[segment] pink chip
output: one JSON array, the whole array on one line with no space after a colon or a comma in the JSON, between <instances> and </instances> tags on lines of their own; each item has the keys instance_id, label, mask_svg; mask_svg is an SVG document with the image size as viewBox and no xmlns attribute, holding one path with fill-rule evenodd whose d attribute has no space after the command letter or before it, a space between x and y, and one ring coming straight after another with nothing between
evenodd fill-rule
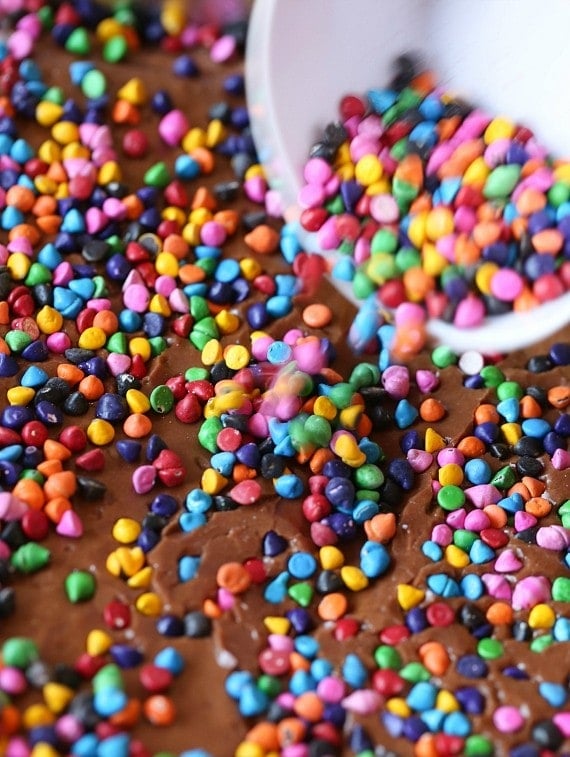
<instances>
[{"instance_id":1,"label":"pink chip","mask_svg":"<svg viewBox=\"0 0 570 757\"><path fill-rule=\"evenodd\" d=\"M493 168L500 164L505 162L507 152L511 144L511 140L507 138L502 138L493 140L486 148L484 154L484 159L487 165Z\"/></svg>"},{"instance_id":2,"label":"pink chip","mask_svg":"<svg viewBox=\"0 0 570 757\"><path fill-rule=\"evenodd\" d=\"M397 307L394 316L394 322L397 327L402 326L419 325L424 323L426 319L426 313L422 306L416 303L408 302L404 302Z\"/></svg>"},{"instance_id":3,"label":"pink chip","mask_svg":"<svg viewBox=\"0 0 570 757\"><path fill-rule=\"evenodd\" d=\"M252 176L246 179L243 185L243 189L245 194L252 202L263 203L267 189L267 184L266 180L263 176L259 176Z\"/></svg>"},{"instance_id":4,"label":"pink chip","mask_svg":"<svg viewBox=\"0 0 570 757\"><path fill-rule=\"evenodd\" d=\"M123 202L119 198L109 197L103 203L102 209L109 219L114 220L124 220L127 215L127 209Z\"/></svg>"},{"instance_id":5,"label":"pink chip","mask_svg":"<svg viewBox=\"0 0 570 757\"><path fill-rule=\"evenodd\" d=\"M167 297L176 289L176 280L174 277L165 275L160 275L156 280L154 287L157 294L160 294Z\"/></svg>"},{"instance_id":6,"label":"pink chip","mask_svg":"<svg viewBox=\"0 0 570 757\"><path fill-rule=\"evenodd\" d=\"M221 246L226 240L227 236L227 232L225 228L221 223L211 220L213 221L207 221L201 226L200 233L202 244L213 246Z\"/></svg>"},{"instance_id":7,"label":"pink chip","mask_svg":"<svg viewBox=\"0 0 570 757\"><path fill-rule=\"evenodd\" d=\"M453 537L453 533L451 528L446 524L436 524L433 528L431 534L431 540L440 546L445 547L451 544Z\"/></svg>"},{"instance_id":8,"label":"pink chip","mask_svg":"<svg viewBox=\"0 0 570 757\"><path fill-rule=\"evenodd\" d=\"M360 134L351 141L349 148L351 159L356 163L359 159L368 155L377 155L379 147L378 141L372 136L365 134Z\"/></svg>"},{"instance_id":9,"label":"pink chip","mask_svg":"<svg viewBox=\"0 0 570 757\"><path fill-rule=\"evenodd\" d=\"M169 305L174 312L181 313L189 313L189 304L188 299L186 295L182 290L178 289L174 289L168 296Z\"/></svg>"},{"instance_id":10,"label":"pink chip","mask_svg":"<svg viewBox=\"0 0 570 757\"><path fill-rule=\"evenodd\" d=\"M180 109L173 109L162 118L159 124L158 130L162 139L167 145L172 146L178 145L189 129L189 123L185 114Z\"/></svg>"},{"instance_id":11,"label":"pink chip","mask_svg":"<svg viewBox=\"0 0 570 757\"><path fill-rule=\"evenodd\" d=\"M457 307L454 318L454 325L460 328L471 328L481 324L485 316L485 305L479 298L469 294L468 296L461 300Z\"/></svg>"},{"instance_id":12,"label":"pink chip","mask_svg":"<svg viewBox=\"0 0 570 757\"><path fill-rule=\"evenodd\" d=\"M19 252L29 257L32 257L34 253L32 245L29 239L27 239L24 237L17 237L16 239L10 240L7 247L8 251L13 252Z\"/></svg>"},{"instance_id":13,"label":"pink chip","mask_svg":"<svg viewBox=\"0 0 570 757\"><path fill-rule=\"evenodd\" d=\"M91 142L94 138L95 134L99 128L97 124L86 122L84 122L79 125L79 135L81 143L86 146L91 146Z\"/></svg>"},{"instance_id":14,"label":"pink chip","mask_svg":"<svg viewBox=\"0 0 570 757\"><path fill-rule=\"evenodd\" d=\"M96 179L96 172L92 164L88 162L86 158L76 157L78 158L68 158L63 161L63 165L69 180L81 175L85 172L88 178Z\"/></svg>"},{"instance_id":15,"label":"pink chip","mask_svg":"<svg viewBox=\"0 0 570 757\"><path fill-rule=\"evenodd\" d=\"M234 54L237 48L237 43L234 36L227 34L220 37L214 42L210 49L210 56L211 60L217 63L221 63L229 61Z\"/></svg>"},{"instance_id":16,"label":"pink chip","mask_svg":"<svg viewBox=\"0 0 570 757\"><path fill-rule=\"evenodd\" d=\"M331 166L322 158L311 158L306 163L303 170L303 175L306 182L310 184L317 184L324 185L332 177L333 173Z\"/></svg>"},{"instance_id":17,"label":"pink chip","mask_svg":"<svg viewBox=\"0 0 570 757\"><path fill-rule=\"evenodd\" d=\"M490 283L491 293L499 300L507 302L512 302L520 295L524 287L524 283L522 278L515 270L506 268L497 271L492 278Z\"/></svg>"},{"instance_id":18,"label":"pink chip","mask_svg":"<svg viewBox=\"0 0 570 757\"><path fill-rule=\"evenodd\" d=\"M486 588L489 595L495 599L500 600L511 601L512 595L512 589L506 577L495 573L487 573L480 576Z\"/></svg>"},{"instance_id":19,"label":"pink chip","mask_svg":"<svg viewBox=\"0 0 570 757\"><path fill-rule=\"evenodd\" d=\"M468 206L461 206L455 210L454 216L455 228L462 233L470 233L473 229L477 222L477 218L475 210ZM438 240L436 246L439 251L442 251L439 242L442 240ZM449 255L445 256L450 259Z\"/></svg>"},{"instance_id":20,"label":"pink chip","mask_svg":"<svg viewBox=\"0 0 570 757\"><path fill-rule=\"evenodd\" d=\"M74 277L74 272L71 265L68 261L64 261L58 264L53 273L52 282L54 285L61 286L66 286Z\"/></svg>"},{"instance_id":21,"label":"pink chip","mask_svg":"<svg viewBox=\"0 0 570 757\"><path fill-rule=\"evenodd\" d=\"M479 532L491 526L491 521L484 511L475 509L469 512L465 518L464 527L469 530ZM504 554L503 552L500 557Z\"/></svg>"},{"instance_id":22,"label":"pink chip","mask_svg":"<svg viewBox=\"0 0 570 757\"><path fill-rule=\"evenodd\" d=\"M425 369L420 369L416 372L415 377L416 383L421 393L429 393L438 387L440 382L439 376L433 371Z\"/></svg>"},{"instance_id":23,"label":"pink chip","mask_svg":"<svg viewBox=\"0 0 570 757\"><path fill-rule=\"evenodd\" d=\"M48 346L49 350L57 354L63 354L71 345L71 338L64 332L59 331L49 335L46 340L46 345Z\"/></svg>"},{"instance_id":24,"label":"pink chip","mask_svg":"<svg viewBox=\"0 0 570 757\"><path fill-rule=\"evenodd\" d=\"M224 588L220 587L217 591L217 602L221 609L227 611L231 610L235 604L235 598L233 594L228 590Z\"/></svg>"},{"instance_id":25,"label":"pink chip","mask_svg":"<svg viewBox=\"0 0 570 757\"><path fill-rule=\"evenodd\" d=\"M553 721L567 739L570 737L570 712L565 711L557 713L553 716Z\"/></svg>"},{"instance_id":26,"label":"pink chip","mask_svg":"<svg viewBox=\"0 0 570 757\"><path fill-rule=\"evenodd\" d=\"M74 510L69 510L64 512L56 528L58 534L72 538L80 538L83 534L83 524L78 514Z\"/></svg>"},{"instance_id":27,"label":"pink chip","mask_svg":"<svg viewBox=\"0 0 570 757\"><path fill-rule=\"evenodd\" d=\"M464 529L465 520L467 513L464 507L459 509L449 512L446 517L446 524L455 529Z\"/></svg>"},{"instance_id":28,"label":"pink chip","mask_svg":"<svg viewBox=\"0 0 570 757\"><path fill-rule=\"evenodd\" d=\"M141 465L132 473L132 484L134 491L138 494L146 494L152 489L155 483L157 473L155 467L151 465Z\"/></svg>"},{"instance_id":29,"label":"pink chip","mask_svg":"<svg viewBox=\"0 0 570 757\"><path fill-rule=\"evenodd\" d=\"M523 563L513 550L507 549L500 554L494 564L495 571L502 573L510 573L518 571L522 567Z\"/></svg>"},{"instance_id":30,"label":"pink chip","mask_svg":"<svg viewBox=\"0 0 570 757\"><path fill-rule=\"evenodd\" d=\"M379 710L383 700L381 696L375 691L371 689L361 689L354 691L342 700L343 707L350 712L362 715L371 715Z\"/></svg>"},{"instance_id":31,"label":"pink chip","mask_svg":"<svg viewBox=\"0 0 570 757\"><path fill-rule=\"evenodd\" d=\"M313 183L308 183L301 188L298 195L298 202L301 208L306 209L318 207L325 201L325 192L323 187L321 184Z\"/></svg>"},{"instance_id":32,"label":"pink chip","mask_svg":"<svg viewBox=\"0 0 570 757\"><path fill-rule=\"evenodd\" d=\"M392 398L399 399L405 398L408 394L410 390L410 377L407 367L398 365L391 365L385 369L382 375L382 383L384 388Z\"/></svg>"},{"instance_id":33,"label":"pink chip","mask_svg":"<svg viewBox=\"0 0 570 757\"><path fill-rule=\"evenodd\" d=\"M98 125L97 127L90 135L89 147L93 150L105 148L112 148L113 144L113 137L108 125Z\"/></svg>"},{"instance_id":34,"label":"pink chip","mask_svg":"<svg viewBox=\"0 0 570 757\"><path fill-rule=\"evenodd\" d=\"M554 524L549 526L545 526L538 529L536 536L536 544L544 549L548 549L554 551L560 551L567 548L569 544L570 538L568 529Z\"/></svg>"},{"instance_id":35,"label":"pink chip","mask_svg":"<svg viewBox=\"0 0 570 757\"><path fill-rule=\"evenodd\" d=\"M551 598L551 585L548 579L544 576L536 575L538 576L528 576L524 578L515 585L512 596L512 605L514 610L531 610L535 605L546 602Z\"/></svg>"},{"instance_id":36,"label":"pink chip","mask_svg":"<svg viewBox=\"0 0 570 757\"><path fill-rule=\"evenodd\" d=\"M514 518L514 527L516 532L522 531L535 526L537 522L537 518L533 515L524 511L516 511Z\"/></svg>"},{"instance_id":37,"label":"pink chip","mask_svg":"<svg viewBox=\"0 0 570 757\"><path fill-rule=\"evenodd\" d=\"M9 52L11 53L15 60L21 60L30 56L33 50L34 42L33 38L29 32L23 29L20 29L12 32L8 39L7 44Z\"/></svg>"},{"instance_id":38,"label":"pink chip","mask_svg":"<svg viewBox=\"0 0 570 757\"><path fill-rule=\"evenodd\" d=\"M113 376L117 376L123 373L127 373L131 365L132 361L129 355L123 355L119 353L109 353L106 359L107 366Z\"/></svg>"},{"instance_id":39,"label":"pink chip","mask_svg":"<svg viewBox=\"0 0 570 757\"><path fill-rule=\"evenodd\" d=\"M0 670L0 689L10 695L18 695L23 693L26 691L28 684L25 676L23 672L17 668L12 666L6 666Z\"/></svg>"},{"instance_id":40,"label":"pink chip","mask_svg":"<svg viewBox=\"0 0 570 757\"><path fill-rule=\"evenodd\" d=\"M16 25L16 29L26 31L35 41L41 36L42 28L42 24L38 16L34 13L28 13L28 14L19 19Z\"/></svg>"},{"instance_id":41,"label":"pink chip","mask_svg":"<svg viewBox=\"0 0 570 757\"><path fill-rule=\"evenodd\" d=\"M399 217L399 209L395 198L389 194L379 194L373 196L370 201L370 213L373 218L380 223L394 223L398 221Z\"/></svg>"},{"instance_id":42,"label":"pink chip","mask_svg":"<svg viewBox=\"0 0 570 757\"><path fill-rule=\"evenodd\" d=\"M86 229L88 233L93 235L105 228L109 220L103 211L97 207L93 206L93 207L88 208L85 214L85 219Z\"/></svg>"},{"instance_id":43,"label":"pink chip","mask_svg":"<svg viewBox=\"0 0 570 757\"><path fill-rule=\"evenodd\" d=\"M133 284L126 289L123 294L123 300L125 307L139 313L143 313L147 310L150 299L150 293L144 285L138 284Z\"/></svg>"},{"instance_id":44,"label":"pink chip","mask_svg":"<svg viewBox=\"0 0 570 757\"><path fill-rule=\"evenodd\" d=\"M444 465L453 464L461 466L465 465L465 459L463 453L459 450L453 447L445 447L437 453L437 462L440 467L443 467Z\"/></svg>"},{"instance_id":45,"label":"pink chip","mask_svg":"<svg viewBox=\"0 0 570 757\"><path fill-rule=\"evenodd\" d=\"M358 125L358 133L365 134L378 139L382 136L385 128L381 117L376 114L370 114L362 119Z\"/></svg>"},{"instance_id":46,"label":"pink chip","mask_svg":"<svg viewBox=\"0 0 570 757\"><path fill-rule=\"evenodd\" d=\"M268 643L270 648L275 651L278 651L290 654L294 651L294 644L292 639L282 634L273 633L268 636Z\"/></svg>"},{"instance_id":47,"label":"pink chip","mask_svg":"<svg viewBox=\"0 0 570 757\"><path fill-rule=\"evenodd\" d=\"M465 491L467 498L475 507L482 508L490 504L496 504L501 498L501 492L494 486L490 484L479 484L466 488Z\"/></svg>"},{"instance_id":48,"label":"pink chip","mask_svg":"<svg viewBox=\"0 0 570 757\"><path fill-rule=\"evenodd\" d=\"M86 306L98 312L111 309L111 302L108 298L104 297L98 298L93 298L87 301Z\"/></svg>"},{"instance_id":49,"label":"pink chip","mask_svg":"<svg viewBox=\"0 0 570 757\"><path fill-rule=\"evenodd\" d=\"M525 721L519 709L513 706L506 705L497 708L493 714L493 722L498 731L504 733L513 733L521 729Z\"/></svg>"},{"instance_id":50,"label":"pink chip","mask_svg":"<svg viewBox=\"0 0 570 757\"><path fill-rule=\"evenodd\" d=\"M317 232L317 239L319 247L323 250L335 250L340 244L341 240L338 236L336 229L336 222L334 216L331 216L325 221Z\"/></svg>"},{"instance_id":51,"label":"pink chip","mask_svg":"<svg viewBox=\"0 0 570 757\"><path fill-rule=\"evenodd\" d=\"M557 470L565 470L570 468L570 452L561 448L557 448L552 457L552 466Z\"/></svg>"},{"instance_id":52,"label":"pink chip","mask_svg":"<svg viewBox=\"0 0 570 757\"><path fill-rule=\"evenodd\" d=\"M426 174L429 175L434 174L452 155L456 146L455 142L451 141L444 141L436 145L428 159L426 167Z\"/></svg>"},{"instance_id":53,"label":"pink chip","mask_svg":"<svg viewBox=\"0 0 570 757\"><path fill-rule=\"evenodd\" d=\"M269 189L266 193L265 198L265 209L268 215L275 218L280 218L284 216L285 210L282 197L278 191Z\"/></svg>"},{"instance_id":54,"label":"pink chip","mask_svg":"<svg viewBox=\"0 0 570 757\"><path fill-rule=\"evenodd\" d=\"M346 685L340 678L333 676L327 676L319 681L317 688L317 693L322 700L328 703L335 703L340 702L345 695L346 691Z\"/></svg>"},{"instance_id":55,"label":"pink chip","mask_svg":"<svg viewBox=\"0 0 570 757\"><path fill-rule=\"evenodd\" d=\"M410 449L407 453L407 459L414 471L418 473L423 472L429 468L433 462L433 455L430 453L423 450L415 449Z\"/></svg>"},{"instance_id":56,"label":"pink chip","mask_svg":"<svg viewBox=\"0 0 570 757\"><path fill-rule=\"evenodd\" d=\"M361 236L356 240L353 253L354 263L357 265L362 265L365 261L369 259L371 255L371 248L370 241Z\"/></svg>"},{"instance_id":57,"label":"pink chip","mask_svg":"<svg viewBox=\"0 0 570 757\"><path fill-rule=\"evenodd\" d=\"M27 504L10 493L8 492L0 492L0 518L5 521L17 521L22 519L23 515L27 512L29 508Z\"/></svg>"}]
</instances>

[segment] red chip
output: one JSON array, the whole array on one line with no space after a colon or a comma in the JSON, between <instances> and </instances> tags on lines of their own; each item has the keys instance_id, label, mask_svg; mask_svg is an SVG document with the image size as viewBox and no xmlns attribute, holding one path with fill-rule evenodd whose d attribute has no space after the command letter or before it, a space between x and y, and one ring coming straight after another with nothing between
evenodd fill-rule
<instances>
[{"instance_id":1,"label":"red chip","mask_svg":"<svg viewBox=\"0 0 570 757\"><path fill-rule=\"evenodd\" d=\"M100 448L90 450L76 459L76 465L83 470L90 472L95 472L102 471L105 466L105 456L103 452Z\"/></svg>"},{"instance_id":2,"label":"red chip","mask_svg":"<svg viewBox=\"0 0 570 757\"><path fill-rule=\"evenodd\" d=\"M195 394L189 393L175 404L175 415L177 419L183 423L194 423L202 417L202 408Z\"/></svg>"},{"instance_id":3,"label":"red chip","mask_svg":"<svg viewBox=\"0 0 570 757\"><path fill-rule=\"evenodd\" d=\"M170 488L182 484L186 476L186 469L183 467L175 467L158 471L158 478L165 486Z\"/></svg>"},{"instance_id":4,"label":"red chip","mask_svg":"<svg viewBox=\"0 0 570 757\"><path fill-rule=\"evenodd\" d=\"M396 645L402 641L409 638L411 634L409 629L404 625L397 624L397 625L388 626L380 631L379 636L380 641L384 644L392 645Z\"/></svg>"},{"instance_id":5,"label":"red chip","mask_svg":"<svg viewBox=\"0 0 570 757\"><path fill-rule=\"evenodd\" d=\"M255 557L247 558L243 563L244 567L250 575L251 579L254 584L261 584L267 579L267 572L262 560Z\"/></svg>"},{"instance_id":6,"label":"red chip","mask_svg":"<svg viewBox=\"0 0 570 757\"><path fill-rule=\"evenodd\" d=\"M149 147L149 141L146 135L142 130L136 129L129 129L124 135L122 143L123 151L127 157L136 158L142 158L148 153Z\"/></svg>"},{"instance_id":7,"label":"red chip","mask_svg":"<svg viewBox=\"0 0 570 757\"><path fill-rule=\"evenodd\" d=\"M174 319L171 324L171 328L174 333L178 336L182 338L187 338L189 335L192 327L193 321L192 317L188 314L184 314Z\"/></svg>"},{"instance_id":8,"label":"red chip","mask_svg":"<svg viewBox=\"0 0 570 757\"><path fill-rule=\"evenodd\" d=\"M33 541L39 541L43 539L48 535L49 529L49 520L43 511L30 509L22 516L21 525L23 531L27 538Z\"/></svg>"},{"instance_id":9,"label":"red chip","mask_svg":"<svg viewBox=\"0 0 570 757\"><path fill-rule=\"evenodd\" d=\"M442 755L442 757L451 757L463 753L464 743L464 739L458 736L442 733L438 733L435 737L435 747L437 755Z\"/></svg>"},{"instance_id":10,"label":"red chip","mask_svg":"<svg viewBox=\"0 0 570 757\"><path fill-rule=\"evenodd\" d=\"M354 117L362 117L366 111L366 105L363 99L355 95L347 95L341 98L339 106L339 111L343 122Z\"/></svg>"},{"instance_id":11,"label":"red chip","mask_svg":"<svg viewBox=\"0 0 570 757\"><path fill-rule=\"evenodd\" d=\"M289 652L276 650L269 647L261 652L258 657L258 663L261 670L268 675L282 675L286 673L290 670L290 656Z\"/></svg>"},{"instance_id":12,"label":"red chip","mask_svg":"<svg viewBox=\"0 0 570 757\"><path fill-rule=\"evenodd\" d=\"M217 434L216 441L217 445L222 452L235 452L242 445L242 433L237 429L229 427L223 429Z\"/></svg>"},{"instance_id":13,"label":"red chip","mask_svg":"<svg viewBox=\"0 0 570 757\"><path fill-rule=\"evenodd\" d=\"M164 196L168 204L182 208L186 207L189 203L188 194L182 182L178 180L176 180L169 183L164 190Z\"/></svg>"},{"instance_id":14,"label":"red chip","mask_svg":"<svg viewBox=\"0 0 570 757\"><path fill-rule=\"evenodd\" d=\"M445 627L451 625L455 619L455 612L451 606L443 602L434 602L426 609L426 618L431 626L440 627Z\"/></svg>"},{"instance_id":15,"label":"red chip","mask_svg":"<svg viewBox=\"0 0 570 757\"><path fill-rule=\"evenodd\" d=\"M403 678L394 670L387 668L374 671L372 678L372 687L380 694L387 697L395 696L402 692L406 684Z\"/></svg>"},{"instance_id":16,"label":"red chip","mask_svg":"<svg viewBox=\"0 0 570 757\"><path fill-rule=\"evenodd\" d=\"M79 333L83 333L86 329L93 326L94 319L97 311L91 308L85 308L76 316L76 323L77 329Z\"/></svg>"},{"instance_id":17,"label":"red chip","mask_svg":"<svg viewBox=\"0 0 570 757\"><path fill-rule=\"evenodd\" d=\"M162 449L152 464L158 470L169 470L167 469L182 467L183 463L181 458L175 451L168 449Z\"/></svg>"},{"instance_id":18,"label":"red chip","mask_svg":"<svg viewBox=\"0 0 570 757\"><path fill-rule=\"evenodd\" d=\"M130 369L130 373L136 378L141 379L145 377L147 373L146 365L141 355L137 353L133 356Z\"/></svg>"},{"instance_id":19,"label":"red chip","mask_svg":"<svg viewBox=\"0 0 570 757\"><path fill-rule=\"evenodd\" d=\"M254 479L247 479L238 483L230 490L229 495L238 504L246 506L255 504L259 499L262 492L260 484Z\"/></svg>"},{"instance_id":20,"label":"red chip","mask_svg":"<svg viewBox=\"0 0 570 757\"><path fill-rule=\"evenodd\" d=\"M166 691L170 686L174 677L171 672L165 668L150 663L142 666L139 672L139 679L143 687L150 693L158 693Z\"/></svg>"},{"instance_id":21,"label":"red chip","mask_svg":"<svg viewBox=\"0 0 570 757\"><path fill-rule=\"evenodd\" d=\"M509 538L502 530L494 528L488 528L482 530L480 533L481 540L486 544L493 549L497 549L507 545Z\"/></svg>"},{"instance_id":22,"label":"red chip","mask_svg":"<svg viewBox=\"0 0 570 757\"><path fill-rule=\"evenodd\" d=\"M102 656L99 655L95 656L90 655L86 652L84 652L76 659L74 666L75 671L84 679L89 680L106 664L106 659Z\"/></svg>"},{"instance_id":23,"label":"red chip","mask_svg":"<svg viewBox=\"0 0 570 757\"><path fill-rule=\"evenodd\" d=\"M306 230L310 232L314 232L318 231L329 216L328 211L324 208L307 208L301 213L300 220L301 226Z\"/></svg>"},{"instance_id":24,"label":"red chip","mask_svg":"<svg viewBox=\"0 0 570 757\"><path fill-rule=\"evenodd\" d=\"M5 447L14 444L20 444L23 440L19 433L12 429L5 427L0 427L0 446ZM32 421L29 423L38 423L41 428L45 428L42 424L37 421ZM30 424L25 424L24 428L28 425ZM46 439L47 437L47 429L46 431ZM30 444L27 441L26 444Z\"/></svg>"},{"instance_id":25,"label":"red chip","mask_svg":"<svg viewBox=\"0 0 570 757\"><path fill-rule=\"evenodd\" d=\"M87 436L84 430L80 427L76 425L70 425L62 430L58 437L58 441L74 453L82 451L87 446Z\"/></svg>"},{"instance_id":26,"label":"red chip","mask_svg":"<svg viewBox=\"0 0 570 757\"><path fill-rule=\"evenodd\" d=\"M182 374L175 376L171 377L166 380L165 384L171 391L176 402L183 398L186 394L186 380Z\"/></svg>"},{"instance_id":27,"label":"red chip","mask_svg":"<svg viewBox=\"0 0 570 757\"><path fill-rule=\"evenodd\" d=\"M195 380L185 383L186 391L195 396L200 402L205 403L214 396L214 387L212 383L204 379L202 380Z\"/></svg>"},{"instance_id":28,"label":"red chip","mask_svg":"<svg viewBox=\"0 0 570 757\"><path fill-rule=\"evenodd\" d=\"M106 625L113 630L122 630L129 627L131 623L131 611L129 606L117 600L113 600L105 606L103 613L103 618Z\"/></svg>"},{"instance_id":29,"label":"red chip","mask_svg":"<svg viewBox=\"0 0 570 757\"><path fill-rule=\"evenodd\" d=\"M47 428L40 421L34 420L24 424L21 430L21 440L27 445L39 447L43 446L49 435Z\"/></svg>"},{"instance_id":30,"label":"red chip","mask_svg":"<svg viewBox=\"0 0 570 757\"><path fill-rule=\"evenodd\" d=\"M355 637L358 633L360 629L360 625L358 621L353 618L345 618L347 617L337 620L334 631L334 636L337 641L341 641Z\"/></svg>"}]
</instances>

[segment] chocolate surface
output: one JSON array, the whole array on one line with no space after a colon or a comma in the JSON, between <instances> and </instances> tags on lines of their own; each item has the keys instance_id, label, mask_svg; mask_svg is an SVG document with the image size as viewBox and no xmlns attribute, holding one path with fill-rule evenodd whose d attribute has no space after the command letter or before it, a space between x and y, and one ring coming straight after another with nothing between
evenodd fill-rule
<instances>
[{"instance_id":1,"label":"chocolate surface","mask_svg":"<svg viewBox=\"0 0 570 757\"><path fill-rule=\"evenodd\" d=\"M254 722L243 719L223 688L228 672L239 667L258 675L257 657L267 640L264 618L296 607L292 599L273 607L263 600L263 585L253 585L237 598L234 608L213 621L213 631L206 639L166 638L157 634L155 617L143 617L132 605L140 593L106 571L106 558L117 546L110 532L117 519L126 516L142 522L156 493L164 490L176 497L181 507L163 531L159 544L147 554L153 570L152 588L162 599L164 612L179 615L201 608L205 599L216 597L216 572L221 564L261 556L262 537L272 529L288 540L285 554L263 560L269 577L283 569L288 555L301 549L317 554L299 501L277 498L269 481L264 482L261 502L227 512L209 512L207 526L185 534L177 524L186 492L198 486L210 456L197 440L199 424L181 424L171 414L153 414L153 429L173 451L182 456L187 470L183 485L166 490L158 486L146 495L134 494L130 480L135 466L124 463L112 443L104 449L105 470L92 476L107 486L103 499L88 502L75 495L73 503L84 524L84 536L68 540L51 532L43 543L52 551L49 566L33 575L14 574L9 581L16 591L16 611L1 624L1 637L26 636L36 640L44 662L73 664L84 651L87 632L104 627L103 610L114 599L131 606L132 622L126 630L110 632L115 643L128 643L140 649L148 661L167 644L181 651L187 666L169 689L178 713L174 724L160 729L141 718L131 733L153 754L163 751L176 754L195 747L205 748L215 757L231 756ZM473 731L490 737L498 755L508 755L510 746L530 740L533 722L552 717L555 711L536 691L541 680L567 685L570 651L569 642L558 642L539 653L530 651L528 643L516 641L506 626L494 629L493 635L504 642L504 654L490 662L487 678L471 683L457 673L454 664L461 655L474 652L476 640L458 621L445 628L431 627L397 644L404 661L418 661L418 647L435 638L447 647L452 663L438 684L452 693L461 686L477 685L485 696L485 712L471 718ZM395 597L398 584L424 586L427 575L445 570L459 579L462 571L427 560L420 549L444 515L431 496L436 467L416 477L414 487L395 508L398 532L388 548L394 561L387 574L359 593L348 592L348 616L357 620L361 631L345 641L335 640L333 623L319 621L312 603L308 609L315 620L314 635L321 644L320 654L338 667L349 652L357 653L371 672L376 667L372 656L383 628L404 622L404 614ZM221 89L224 76L242 69L238 60L217 67L203 48L194 53L201 75L184 79L171 75L172 53L145 46L130 53L126 61L113 66L96 60L107 77L111 96L131 77L140 76L149 92L167 88L176 106L184 108L193 127L207 125L209 107L226 97ZM300 312L309 301L327 302L335 313L332 323L317 334L330 340L338 352L332 365L345 379L353 366L376 357L352 354L345 337L355 311L325 279L313 295L296 297L293 313L272 323L266 330L279 339L291 327L303 327ZM434 426L451 447L473 431L473 411L482 401L496 402L492 389L465 389L460 370L453 366L440 371L441 386L433 393L445 405L446 416ZM545 388L570 385L568 365L533 375L524 368L530 356L547 353L552 343L570 341L570 325L544 343L510 355L496 362L508 379ZM168 332L168 350L150 362L141 388L148 396L152 388L200 363L200 354L189 341ZM145 106L142 122L152 144L149 156L141 161L121 157L122 182L132 190L142 187L144 170L159 159L172 163L177 151L163 145L156 133L157 117ZM524 556L524 565L516 578L531 575L557 576L568 574L559 554L523 543L508 529L509 544ZM60 85L71 94L68 67L72 58L45 35L36 48L36 58L48 83ZM390 736L376 713L366 717L348 715L344 731L346 745L353 721L362 720L373 743L403 756L414 753L411 741ZM97 579L97 592L91 601L72 606L62 590L65 577L74 569L90 570ZM495 708L506 703L521 707L528 714L524 728L513 734L499 734L490 721ZM570 470L554 471L548 456L542 455L548 499L557 506L570 497ZM387 460L402 456L399 445L403 432L392 423L370 435L383 449ZM185 555L201 556L199 574L189 583L180 583L177 576L178 559ZM227 160L218 160L214 174L189 183L189 189L233 178ZM17 128L36 147L46 139L46 130L22 119ZM136 669L123 671L129 696L144 696ZM223 249L239 259L250 255L240 232ZM364 535L361 529L357 538L343 547L349 564L355 564ZM279 254L259 261L270 274L288 269ZM249 345L249 331L245 326L222 341ZM501 673L510 664L527 671L528 680L520 681ZM85 416L65 420L86 428L94 413L93 406ZM241 195L231 206L243 211L257 209ZM52 376L63 358L54 357L41 366ZM486 456L493 470L515 461L515 456L502 461ZM41 692L31 691L17 705L41 701ZM412 367L432 367L427 353L418 356ZM110 284L115 309L121 309L119 286ZM540 525L560 522L555 508ZM421 397L414 384L408 399L417 406ZM492 599L485 595L475 603L485 612ZM112 125L117 146L126 127ZM485 573L490 566L468 566L468 572ZM553 603L555 612L570 615L563 603ZM0 389L4 393L16 380L2 379ZM242 317L250 300L234 308ZM423 434L427 424L418 421L413 427ZM345 744L335 754L353 754ZM464 598L449 601L458 611ZM70 321L65 326L75 340L74 326ZM552 407L544 416L551 420L557 416Z\"/></svg>"}]
</instances>

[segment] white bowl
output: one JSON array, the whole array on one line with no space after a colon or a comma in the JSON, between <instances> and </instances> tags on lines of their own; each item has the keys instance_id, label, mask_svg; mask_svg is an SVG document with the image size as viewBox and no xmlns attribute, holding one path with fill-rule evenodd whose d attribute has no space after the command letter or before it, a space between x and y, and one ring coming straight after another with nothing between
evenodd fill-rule
<instances>
[{"instance_id":1,"label":"white bowl","mask_svg":"<svg viewBox=\"0 0 570 757\"><path fill-rule=\"evenodd\" d=\"M506 115L529 127L554 156L570 156L570 91L567 86L570 58L567 31L570 27L570 2L566 0L360 0L256 0L251 14L246 59L246 83L254 140L272 188L280 194L285 219L292 222L300 217L297 196L302 183L302 171L310 146L319 138L326 123L337 119L337 103L347 93L364 94L367 89L388 83L395 57L404 52L416 52L447 89L494 114ZM529 344L570 322L570 293L531 311L487 319L484 326L466 331L432 320L429 327L434 337L457 348L505 351ZM318 250L315 235L302 234L303 246L310 251ZM351 297L350 288L342 287L345 294Z\"/></svg>"}]
</instances>

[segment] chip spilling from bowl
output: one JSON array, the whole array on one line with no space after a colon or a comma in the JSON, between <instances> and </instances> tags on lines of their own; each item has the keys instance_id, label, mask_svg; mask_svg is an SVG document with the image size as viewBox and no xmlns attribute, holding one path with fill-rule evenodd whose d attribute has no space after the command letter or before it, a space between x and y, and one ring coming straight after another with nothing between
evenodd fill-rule
<instances>
[{"instance_id":1,"label":"chip spilling from bowl","mask_svg":"<svg viewBox=\"0 0 570 757\"><path fill-rule=\"evenodd\" d=\"M298 197L302 233L316 235L315 249L331 254L331 278L347 284L350 298L366 307L367 318L355 321L360 327L359 344L374 338L374 310L395 311L397 350L401 353L424 345L417 341L417 329L426 319L429 333L456 348L501 351L512 348L523 332L521 344L567 322L569 312L564 306L570 284L570 163L553 159L529 129L504 116L494 116L452 96L408 54L396 59L394 76L386 87L371 89L362 97L350 94L340 100L338 119L326 126L321 137L311 147ZM536 309L549 304L550 316ZM529 324L522 330L521 314Z\"/></svg>"}]
</instances>

